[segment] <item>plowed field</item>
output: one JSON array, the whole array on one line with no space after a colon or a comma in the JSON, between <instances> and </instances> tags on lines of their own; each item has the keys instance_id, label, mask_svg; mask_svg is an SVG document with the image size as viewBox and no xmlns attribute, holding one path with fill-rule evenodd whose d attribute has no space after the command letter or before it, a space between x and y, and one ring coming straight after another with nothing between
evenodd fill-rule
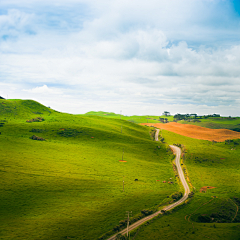
<instances>
[{"instance_id":1,"label":"plowed field","mask_svg":"<svg viewBox=\"0 0 240 240\"><path fill-rule=\"evenodd\" d=\"M225 129L211 129L193 125L174 123L176 122L171 122L166 124L160 123L143 123L140 125L154 126L160 129L164 129L181 135L197 139L207 140L211 141L213 140L218 142L222 142L228 139L240 139L240 132L237 132Z\"/></svg>"}]
</instances>

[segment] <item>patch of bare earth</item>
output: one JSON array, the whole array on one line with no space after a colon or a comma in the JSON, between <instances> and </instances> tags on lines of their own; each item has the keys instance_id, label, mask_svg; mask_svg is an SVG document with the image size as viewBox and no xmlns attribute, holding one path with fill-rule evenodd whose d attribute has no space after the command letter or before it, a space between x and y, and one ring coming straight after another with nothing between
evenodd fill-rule
<instances>
[{"instance_id":1,"label":"patch of bare earth","mask_svg":"<svg viewBox=\"0 0 240 240\"><path fill-rule=\"evenodd\" d=\"M205 192L209 189L212 189L217 187L207 186L205 186L201 188L200 191L201 192Z\"/></svg>"},{"instance_id":2,"label":"patch of bare earth","mask_svg":"<svg viewBox=\"0 0 240 240\"><path fill-rule=\"evenodd\" d=\"M164 124L162 123L142 123L141 125L153 126L158 128L167 130L181 135L193 138L198 139L213 141L222 142L229 139L240 139L240 132L237 132L226 129L211 129L203 127L193 125L185 124L181 124L174 122Z\"/></svg>"}]
</instances>

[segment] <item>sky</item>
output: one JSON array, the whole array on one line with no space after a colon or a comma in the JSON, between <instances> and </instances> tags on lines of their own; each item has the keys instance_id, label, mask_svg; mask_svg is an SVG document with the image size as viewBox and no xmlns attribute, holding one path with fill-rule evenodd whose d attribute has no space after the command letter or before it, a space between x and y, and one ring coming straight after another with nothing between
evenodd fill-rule
<instances>
[{"instance_id":1,"label":"sky","mask_svg":"<svg viewBox=\"0 0 240 240\"><path fill-rule=\"evenodd\" d=\"M240 0L92 0L0 0L0 96L10 99L33 99L58 111L77 114L85 113L89 111L103 111L119 113L126 115L161 115L164 111L168 111L172 114L181 113L196 113L200 115L217 113L223 116L240 116Z\"/></svg>"}]
</instances>

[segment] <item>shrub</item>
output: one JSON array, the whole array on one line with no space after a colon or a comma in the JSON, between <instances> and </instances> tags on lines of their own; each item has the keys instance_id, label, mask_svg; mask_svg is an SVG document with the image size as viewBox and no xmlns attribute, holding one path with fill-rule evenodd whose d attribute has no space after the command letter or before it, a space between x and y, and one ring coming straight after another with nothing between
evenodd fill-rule
<instances>
[{"instance_id":1,"label":"shrub","mask_svg":"<svg viewBox=\"0 0 240 240\"><path fill-rule=\"evenodd\" d=\"M189 198L192 198L194 196L194 192L190 192L188 195Z\"/></svg>"},{"instance_id":2,"label":"shrub","mask_svg":"<svg viewBox=\"0 0 240 240\"><path fill-rule=\"evenodd\" d=\"M119 225L120 227L128 225L127 224L127 220L121 220L119 223Z\"/></svg>"},{"instance_id":3,"label":"shrub","mask_svg":"<svg viewBox=\"0 0 240 240\"><path fill-rule=\"evenodd\" d=\"M145 209L141 211L142 214L146 216L147 216L153 213L154 211L149 209Z\"/></svg>"},{"instance_id":4,"label":"shrub","mask_svg":"<svg viewBox=\"0 0 240 240\"><path fill-rule=\"evenodd\" d=\"M209 216L201 215L198 217L198 219L200 222L209 223L211 222L211 218Z\"/></svg>"},{"instance_id":5,"label":"shrub","mask_svg":"<svg viewBox=\"0 0 240 240\"><path fill-rule=\"evenodd\" d=\"M38 117L30 120L27 120L25 121L29 123L34 122L41 122L45 120L44 118Z\"/></svg>"},{"instance_id":6,"label":"shrub","mask_svg":"<svg viewBox=\"0 0 240 240\"><path fill-rule=\"evenodd\" d=\"M171 196L173 200L174 199L176 201L180 199L182 197L182 193L181 192L177 192L175 193Z\"/></svg>"},{"instance_id":7,"label":"shrub","mask_svg":"<svg viewBox=\"0 0 240 240\"><path fill-rule=\"evenodd\" d=\"M48 130L38 129L34 129L34 128L28 132L35 132L39 133L46 132Z\"/></svg>"},{"instance_id":8,"label":"shrub","mask_svg":"<svg viewBox=\"0 0 240 240\"><path fill-rule=\"evenodd\" d=\"M45 141L45 139L41 137L39 137L35 135L34 135L31 137L29 138L33 140Z\"/></svg>"},{"instance_id":9,"label":"shrub","mask_svg":"<svg viewBox=\"0 0 240 240\"><path fill-rule=\"evenodd\" d=\"M118 235L117 233L116 239L121 240L123 240L127 239L125 236L119 233Z\"/></svg>"}]
</instances>

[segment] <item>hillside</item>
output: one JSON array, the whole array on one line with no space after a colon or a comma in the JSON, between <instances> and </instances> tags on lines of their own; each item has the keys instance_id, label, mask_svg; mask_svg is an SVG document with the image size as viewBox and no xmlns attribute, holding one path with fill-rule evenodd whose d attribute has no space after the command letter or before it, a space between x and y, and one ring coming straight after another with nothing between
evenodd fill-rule
<instances>
[{"instance_id":1,"label":"hillside","mask_svg":"<svg viewBox=\"0 0 240 240\"><path fill-rule=\"evenodd\" d=\"M201 119L197 121L179 121L179 123L188 124L204 127L214 129L227 129L235 131L240 132L240 117L211 117L213 118Z\"/></svg>"},{"instance_id":2,"label":"hillside","mask_svg":"<svg viewBox=\"0 0 240 240\"><path fill-rule=\"evenodd\" d=\"M169 201L168 196L179 190L179 186L175 180L171 163L172 155L167 145L154 142L151 137L152 132L151 128L140 126L124 120L92 116L74 115L57 112L31 100L0 100L0 147L1 157L0 170L1 174L0 205L0 231L2 239L53 239L95 239L117 226L120 220L124 220L126 211L133 211L133 217L141 215L141 210L145 209L156 210L165 202ZM168 181L172 177L174 184L162 184L163 180ZM123 158L125 162L119 162Z\"/></svg>"},{"instance_id":3,"label":"hillside","mask_svg":"<svg viewBox=\"0 0 240 240\"><path fill-rule=\"evenodd\" d=\"M43 105L35 101L31 100L24 100L14 99L10 100L0 99L0 115L1 117L22 119L26 117L29 117L39 115L49 115L52 113L57 112Z\"/></svg>"},{"instance_id":4,"label":"hillside","mask_svg":"<svg viewBox=\"0 0 240 240\"><path fill-rule=\"evenodd\" d=\"M187 177L195 189L193 198L188 199L189 203L185 206L181 206L174 210L172 214L168 214L162 217L156 219L150 224L139 230L134 240L157 239L161 239L165 240L174 239L185 239L200 240L204 239L231 240L239 239L240 227L240 215L239 211L240 205L240 170L239 166L240 146L240 138L233 141L213 143L209 141L191 138L174 133L163 129L161 133L167 143L170 144L176 143L180 144L183 151L182 158L182 165Z\"/></svg>"},{"instance_id":5,"label":"hillside","mask_svg":"<svg viewBox=\"0 0 240 240\"><path fill-rule=\"evenodd\" d=\"M215 239L234 240L239 238L240 228L240 216L239 212L240 204L240 183L238 179L240 179L239 159L240 153L240 139L237 131L233 132L225 129L233 129L240 124L240 118L210 118L201 120L201 122L188 122L180 121L177 123L164 124L160 123L147 124L161 127L161 137L169 144L178 144L183 149L182 160L182 166L187 178L194 189L194 196L188 200L188 204L178 207L170 213L153 220L148 224L136 230L130 234L135 240L156 239L161 239L165 240L174 239L190 239L194 240L209 239ZM181 128L179 134L173 132L172 129L167 129L167 125L175 124L177 128ZM196 139L197 138L206 138L220 140L218 142ZM233 140L225 140L226 139L235 139ZM183 136L188 134L190 136ZM204 128L198 126L204 126Z\"/></svg>"},{"instance_id":6,"label":"hillside","mask_svg":"<svg viewBox=\"0 0 240 240\"><path fill-rule=\"evenodd\" d=\"M117 114L110 112L106 112L100 111L96 112L94 111L90 111L92 112L88 112L85 114L83 115L90 116L100 116L106 118L110 118L121 119L129 121L135 123L157 123L159 122L159 118L164 118L169 120L167 121L173 121L173 116L154 116L150 115L140 116L136 115L130 116L126 116L121 114Z\"/></svg>"},{"instance_id":7,"label":"hillside","mask_svg":"<svg viewBox=\"0 0 240 240\"><path fill-rule=\"evenodd\" d=\"M209 118L196 119L182 120L177 121L177 123L184 124L194 125L207 128L214 129L227 129L235 131L240 132L240 117L207 117ZM161 123L160 118L163 118L168 120L168 122L173 122L175 117L171 116L149 116L151 115L143 116L126 116L118 114L107 112L98 111L98 112L91 111L83 115L101 116L102 117L109 118L122 119L136 123Z\"/></svg>"}]
</instances>

